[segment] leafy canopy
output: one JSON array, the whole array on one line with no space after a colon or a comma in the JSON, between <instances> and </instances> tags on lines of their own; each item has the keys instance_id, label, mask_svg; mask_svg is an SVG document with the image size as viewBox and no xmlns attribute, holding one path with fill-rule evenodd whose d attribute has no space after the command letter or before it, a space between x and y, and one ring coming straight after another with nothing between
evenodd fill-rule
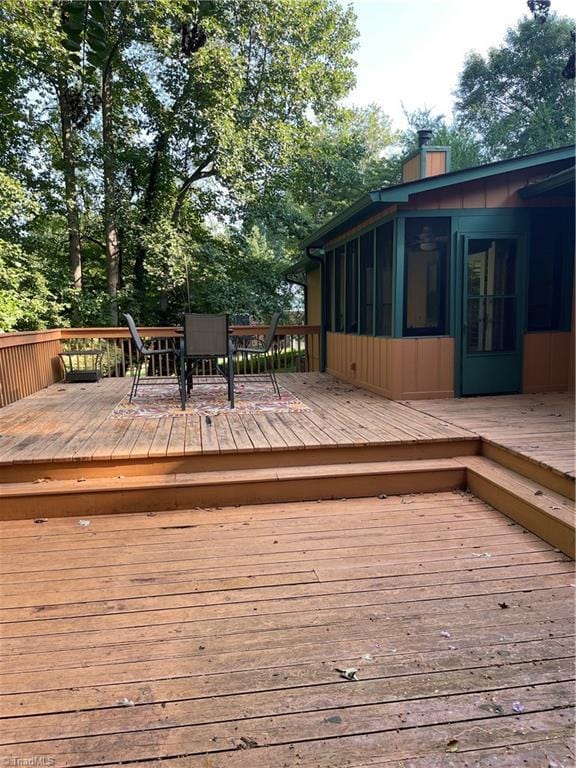
<instances>
[{"instance_id":1,"label":"leafy canopy","mask_svg":"<svg viewBox=\"0 0 576 768\"><path fill-rule=\"evenodd\" d=\"M475 133L478 142L492 159L500 159L573 143L575 134L574 83L561 75L573 47L570 33L576 22L551 13L544 24L530 18L523 18L515 28L508 30L502 47L490 49L485 57L475 51L468 55L460 77L456 97L456 115L458 125Z\"/></svg>"}]
</instances>

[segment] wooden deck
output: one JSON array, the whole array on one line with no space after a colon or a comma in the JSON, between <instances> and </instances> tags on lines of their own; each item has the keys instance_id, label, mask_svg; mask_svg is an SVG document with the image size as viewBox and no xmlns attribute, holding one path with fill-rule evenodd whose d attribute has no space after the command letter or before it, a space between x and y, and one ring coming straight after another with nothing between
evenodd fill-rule
<instances>
[{"instance_id":1,"label":"wooden deck","mask_svg":"<svg viewBox=\"0 0 576 768\"><path fill-rule=\"evenodd\" d=\"M208 420L197 415L177 415L156 419L139 416L119 419L111 418L111 413L129 390L131 380L123 378L106 379L97 384L57 384L0 410L0 465L35 463L153 459L181 456L275 452L302 449L346 448L473 440L474 436L466 430L341 382L325 374L282 374L278 376L281 384L308 406L310 410L272 413L236 413L220 414Z\"/></svg>"},{"instance_id":2,"label":"wooden deck","mask_svg":"<svg viewBox=\"0 0 576 768\"><path fill-rule=\"evenodd\" d=\"M220 414L208 420L195 414L151 419L139 416L117 419L110 415L128 391L131 380L122 378L105 379L97 385L57 384L0 410L0 472L11 465L148 460L183 456L232 458L251 453L254 464L269 462L261 454L297 451L304 449L365 448L451 443L461 443L461 450L433 455L456 455L468 452L463 445L481 437L488 443L539 463L569 477L574 478L574 400L572 394L503 396L448 400L394 402L339 381L326 374L280 374L281 384L310 408L299 412ZM391 453L384 458L403 458L402 454Z\"/></svg>"},{"instance_id":3,"label":"wooden deck","mask_svg":"<svg viewBox=\"0 0 576 768\"><path fill-rule=\"evenodd\" d=\"M83 526L77 518L1 522L1 559L0 758L5 764L66 767L102 765L163 765L173 768L353 768L513 767L573 766L574 636L573 613L574 565L555 549L467 493L451 493L98 517ZM358 668L357 681L346 682L337 669Z\"/></svg>"},{"instance_id":4,"label":"wooden deck","mask_svg":"<svg viewBox=\"0 0 576 768\"><path fill-rule=\"evenodd\" d=\"M407 405L419 412L427 414L481 436L487 442L494 446L503 448L573 478L575 474L574 393L546 394L486 397L446 400L406 401Z\"/></svg>"}]
</instances>

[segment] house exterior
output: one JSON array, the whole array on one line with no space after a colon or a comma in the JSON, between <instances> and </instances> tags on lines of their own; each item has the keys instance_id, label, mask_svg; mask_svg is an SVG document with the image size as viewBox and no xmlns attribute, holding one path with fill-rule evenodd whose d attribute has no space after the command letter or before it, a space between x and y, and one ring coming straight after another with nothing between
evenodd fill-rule
<instances>
[{"instance_id":1,"label":"house exterior","mask_svg":"<svg viewBox=\"0 0 576 768\"><path fill-rule=\"evenodd\" d=\"M393 399L446 398L476 395L563 391L574 387L574 146L569 146L450 173L450 149L428 145L423 131L419 149L403 163L403 183L369 192L304 240L305 257L289 271L293 275L305 273L307 322L321 325L320 369Z\"/></svg>"}]
</instances>

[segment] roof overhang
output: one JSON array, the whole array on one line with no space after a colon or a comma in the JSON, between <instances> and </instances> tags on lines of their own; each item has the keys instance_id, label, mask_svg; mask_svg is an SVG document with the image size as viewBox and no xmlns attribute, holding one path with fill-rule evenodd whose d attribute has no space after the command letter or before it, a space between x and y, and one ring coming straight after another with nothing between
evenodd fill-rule
<instances>
[{"instance_id":1,"label":"roof overhang","mask_svg":"<svg viewBox=\"0 0 576 768\"><path fill-rule=\"evenodd\" d=\"M443 189L452 186L496 176L511 172L533 168L560 161L574 161L574 144L525 156L460 170L387 187L364 194L348 207L299 243L302 248L314 246L321 247L327 242L355 226L384 207L409 202L411 197L419 193Z\"/></svg>"},{"instance_id":2,"label":"roof overhang","mask_svg":"<svg viewBox=\"0 0 576 768\"><path fill-rule=\"evenodd\" d=\"M299 242L300 248L321 247L330 239L336 236L340 233L372 213L372 209L380 209L379 201L374 199L375 193L366 193L339 214L330 219L327 223L318 229L312 235Z\"/></svg>"},{"instance_id":3,"label":"roof overhang","mask_svg":"<svg viewBox=\"0 0 576 768\"><path fill-rule=\"evenodd\" d=\"M307 281L307 273L318 269L320 265L319 261L308 256L290 265L283 273L284 278L289 282L299 285L305 286Z\"/></svg>"},{"instance_id":4,"label":"roof overhang","mask_svg":"<svg viewBox=\"0 0 576 768\"><path fill-rule=\"evenodd\" d=\"M530 199L544 196L565 197L574 197L575 193L575 175L576 166L571 166L538 182L530 184L519 190L519 195L524 199Z\"/></svg>"}]
</instances>

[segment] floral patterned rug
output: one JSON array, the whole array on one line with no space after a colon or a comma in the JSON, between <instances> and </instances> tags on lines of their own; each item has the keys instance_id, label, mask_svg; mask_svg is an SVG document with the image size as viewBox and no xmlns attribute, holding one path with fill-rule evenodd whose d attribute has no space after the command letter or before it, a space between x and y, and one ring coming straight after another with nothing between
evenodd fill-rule
<instances>
[{"instance_id":1,"label":"floral patterned rug","mask_svg":"<svg viewBox=\"0 0 576 768\"><path fill-rule=\"evenodd\" d=\"M229 412L245 413L306 411L311 409L284 387L280 386L280 399L276 394L269 379L252 380L248 377L235 377L235 408L232 412L227 396L227 384L223 378L206 377L201 379L195 379L193 389L187 400L186 411L182 411L179 390L176 383L149 384L141 385L131 404L127 394L112 413L112 418L131 418L138 416L153 418L191 414L213 415Z\"/></svg>"}]
</instances>

